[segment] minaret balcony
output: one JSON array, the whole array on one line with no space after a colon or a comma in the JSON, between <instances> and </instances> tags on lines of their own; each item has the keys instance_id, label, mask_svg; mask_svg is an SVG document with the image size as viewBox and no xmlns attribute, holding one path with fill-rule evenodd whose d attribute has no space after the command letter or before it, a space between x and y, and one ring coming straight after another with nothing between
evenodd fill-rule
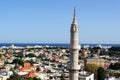
<instances>
[{"instance_id":1,"label":"minaret balcony","mask_svg":"<svg viewBox=\"0 0 120 80\"><path fill-rule=\"evenodd\" d=\"M80 50L80 45L76 45L76 46L70 44L69 47L69 49L76 49Z\"/></svg>"},{"instance_id":2,"label":"minaret balcony","mask_svg":"<svg viewBox=\"0 0 120 80\"><path fill-rule=\"evenodd\" d=\"M71 67L71 65L67 68L71 70L77 70L75 71L80 70L80 65L77 65L73 66L73 64Z\"/></svg>"}]
</instances>

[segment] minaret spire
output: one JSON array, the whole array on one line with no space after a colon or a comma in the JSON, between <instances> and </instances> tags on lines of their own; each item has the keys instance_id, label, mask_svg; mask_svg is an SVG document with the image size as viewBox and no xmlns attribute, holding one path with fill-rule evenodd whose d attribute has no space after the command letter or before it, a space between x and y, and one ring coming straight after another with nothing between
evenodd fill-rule
<instances>
[{"instance_id":1,"label":"minaret spire","mask_svg":"<svg viewBox=\"0 0 120 80\"><path fill-rule=\"evenodd\" d=\"M76 7L74 7L74 15L73 20L73 24L77 24L76 17Z\"/></svg>"}]
</instances>

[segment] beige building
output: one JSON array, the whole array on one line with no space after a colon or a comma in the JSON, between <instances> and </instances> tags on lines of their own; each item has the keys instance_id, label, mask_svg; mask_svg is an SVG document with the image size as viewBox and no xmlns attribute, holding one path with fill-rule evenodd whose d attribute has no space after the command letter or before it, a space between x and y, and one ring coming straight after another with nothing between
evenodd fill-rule
<instances>
[{"instance_id":1,"label":"beige building","mask_svg":"<svg viewBox=\"0 0 120 80\"><path fill-rule=\"evenodd\" d=\"M104 59L94 58L90 58L92 59L87 59L87 64L94 64L100 67L106 68L109 67L110 63L110 61Z\"/></svg>"}]
</instances>

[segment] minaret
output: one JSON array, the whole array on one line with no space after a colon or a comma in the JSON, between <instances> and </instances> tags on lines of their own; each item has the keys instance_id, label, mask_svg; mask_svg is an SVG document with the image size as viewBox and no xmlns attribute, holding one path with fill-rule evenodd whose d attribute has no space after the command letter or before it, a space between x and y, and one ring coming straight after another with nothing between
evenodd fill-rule
<instances>
[{"instance_id":1,"label":"minaret","mask_svg":"<svg viewBox=\"0 0 120 80\"><path fill-rule=\"evenodd\" d=\"M70 38L71 36L70 41L69 49L70 51L70 59L69 72L69 80L78 80L80 67L78 64L78 60L80 47L78 41L78 25L76 19L76 10L74 7L74 16L73 21L71 25L71 27L70 34L71 32Z\"/></svg>"}]
</instances>

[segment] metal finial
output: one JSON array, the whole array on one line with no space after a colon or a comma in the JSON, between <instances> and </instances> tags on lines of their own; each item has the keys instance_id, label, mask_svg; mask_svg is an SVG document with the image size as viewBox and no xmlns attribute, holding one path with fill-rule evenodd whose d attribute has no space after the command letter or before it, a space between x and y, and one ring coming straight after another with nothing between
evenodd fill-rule
<instances>
[{"instance_id":1,"label":"metal finial","mask_svg":"<svg viewBox=\"0 0 120 80\"><path fill-rule=\"evenodd\" d=\"M74 7L74 19L76 16L76 7Z\"/></svg>"}]
</instances>

